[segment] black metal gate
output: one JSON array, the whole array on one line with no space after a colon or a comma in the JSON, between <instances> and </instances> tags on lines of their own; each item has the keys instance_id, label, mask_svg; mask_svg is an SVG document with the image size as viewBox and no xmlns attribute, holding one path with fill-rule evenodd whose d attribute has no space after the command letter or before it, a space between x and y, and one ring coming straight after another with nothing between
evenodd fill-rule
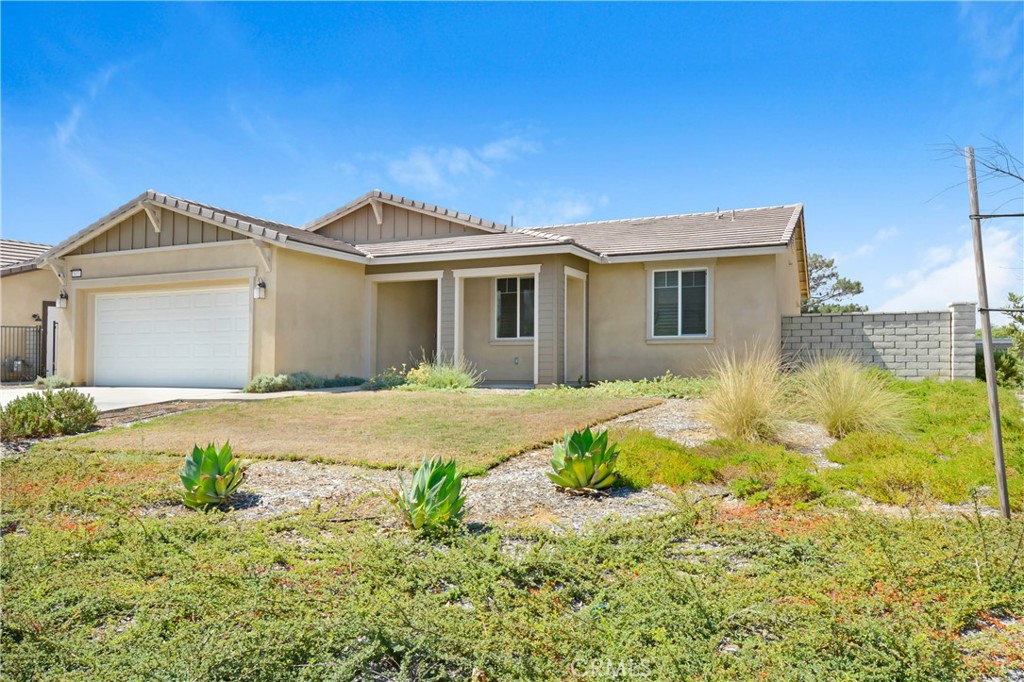
<instances>
[{"instance_id":1,"label":"black metal gate","mask_svg":"<svg viewBox=\"0 0 1024 682\"><path fill-rule=\"evenodd\" d=\"M19 382L32 381L38 376L45 376L45 353L43 326L0 326L0 382Z\"/></svg>"}]
</instances>

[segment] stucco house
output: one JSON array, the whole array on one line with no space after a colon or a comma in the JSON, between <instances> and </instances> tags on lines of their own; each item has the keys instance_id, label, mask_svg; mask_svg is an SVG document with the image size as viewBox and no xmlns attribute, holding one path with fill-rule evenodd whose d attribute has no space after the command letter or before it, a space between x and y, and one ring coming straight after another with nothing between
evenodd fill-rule
<instances>
[{"instance_id":1,"label":"stucco house","mask_svg":"<svg viewBox=\"0 0 1024 682\"><path fill-rule=\"evenodd\" d=\"M0 271L3 308L22 295L16 282L27 273L54 291L58 325L56 373L87 385L242 386L255 374L307 371L322 375L368 376L427 354L464 357L485 372L486 380L541 385L702 372L711 349L742 349L754 339L778 342L782 315L796 314L808 287L803 206L796 205L525 228L514 228L467 214L375 190L300 228L148 190L39 256Z\"/></svg>"}]
</instances>

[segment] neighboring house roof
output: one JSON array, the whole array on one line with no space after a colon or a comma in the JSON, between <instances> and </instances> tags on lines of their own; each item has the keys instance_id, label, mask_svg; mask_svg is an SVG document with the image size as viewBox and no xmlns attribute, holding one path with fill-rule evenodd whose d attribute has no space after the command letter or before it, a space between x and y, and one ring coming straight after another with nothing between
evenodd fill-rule
<instances>
[{"instance_id":1,"label":"neighboring house roof","mask_svg":"<svg viewBox=\"0 0 1024 682\"><path fill-rule=\"evenodd\" d=\"M32 260L51 248L51 245L7 239L0 239L0 268L5 268Z\"/></svg>"},{"instance_id":2,"label":"neighboring house roof","mask_svg":"<svg viewBox=\"0 0 1024 682\"><path fill-rule=\"evenodd\" d=\"M358 198L304 225L303 229L314 232L346 215L374 202L386 203L416 211L437 216L449 221L463 224L485 232L502 232L508 229L506 225L474 216L469 214L418 201L391 193L384 192L378 189L374 189Z\"/></svg>"},{"instance_id":3,"label":"neighboring house roof","mask_svg":"<svg viewBox=\"0 0 1024 682\"><path fill-rule=\"evenodd\" d=\"M615 256L778 246L789 244L804 208L801 204L720 212L688 214L535 227L529 230L534 233L543 233L572 239L579 246L604 256Z\"/></svg>"}]
</instances>

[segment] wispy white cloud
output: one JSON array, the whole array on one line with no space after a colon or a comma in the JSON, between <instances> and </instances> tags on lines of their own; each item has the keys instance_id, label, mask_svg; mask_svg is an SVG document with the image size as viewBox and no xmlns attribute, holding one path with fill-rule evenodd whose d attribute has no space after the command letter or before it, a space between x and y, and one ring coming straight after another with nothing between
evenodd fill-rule
<instances>
[{"instance_id":1,"label":"wispy white cloud","mask_svg":"<svg viewBox=\"0 0 1024 682\"><path fill-rule=\"evenodd\" d=\"M537 141L522 135L514 135L488 143L477 151L480 158L489 161L510 161L519 159L526 155L537 154L543 151L543 146Z\"/></svg>"},{"instance_id":2,"label":"wispy white cloud","mask_svg":"<svg viewBox=\"0 0 1024 682\"><path fill-rule=\"evenodd\" d=\"M956 247L937 246L922 252L916 267L903 274L891 277L885 284L888 289L895 290L887 301L882 302L880 310L907 310L942 309L951 302L977 300L974 259L972 242L968 240ZM1007 292L1021 290L1022 236L1019 232L1004 229L992 228L985 233L986 274L990 300L995 302L1004 301Z\"/></svg>"},{"instance_id":3,"label":"wispy white cloud","mask_svg":"<svg viewBox=\"0 0 1024 682\"><path fill-rule=\"evenodd\" d=\"M591 195L563 189L546 191L530 199L518 200L511 204L510 211L515 218L516 227L539 226L583 221L591 218L597 209L606 207L610 201L605 194Z\"/></svg>"},{"instance_id":4,"label":"wispy white cloud","mask_svg":"<svg viewBox=\"0 0 1024 682\"><path fill-rule=\"evenodd\" d=\"M880 228L876 233L875 239L880 242L889 240L899 235L899 231L896 227Z\"/></svg>"},{"instance_id":5,"label":"wispy white cloud","mask_svg":"<svg viewBox=\"0 0 1024 682\"><path fill-rule=\"evenodd\" d=\"M95 74L86 82L83 94L73 97L68 114L61 120L55 123L54 139L59 149L66 150L77 137L79 128L86 111L99 97L107 87L114 76L120 69L120 65L111 65L102 69Z\"/></svg>"},{"instance_id":6,"label":"wispy white cloud","mask_svg":"<svg viewBox=\"0 0 1024 682\"><path fill-rule=\"evenodd\" d=\"M975 82L982 86L995 86L1019 79L1022 71L1020 52L1024 22L1024 6L1018 3L963 2L960 6L959 21L964 38L970 47L975 59Z\"/></svg>"},{"instance_id":7,"label":"wispy white cloud","mask_svg":"<svg viewBox=\"0 0 1024 682\"><path fill-rule=\"evenodd\" d=\"M388 159L386 163L387 172L393 180L414 189L448 194L457 192L464 183L471 183L492 178L500 165L517 160L527 155L540 153L543 149L540 143L525 135L512 135L489 142L474 150L463 146L432 147L424 146L415 147L400 157Z\"/></svg>"},{"instance_id":8,"label":"wispy white cloud","mask_svg":"<svg viewBox=\"0 0 1024 682\"><path fill-rule=\"evenodd\" d=\"M272 149L293 160L301 159L301 154L297 151L293 135L275 117L264 111L247 106L236 99L230 98L228 104L230 111L240 131L259 145Z\"/></svg>"}]
</instances>

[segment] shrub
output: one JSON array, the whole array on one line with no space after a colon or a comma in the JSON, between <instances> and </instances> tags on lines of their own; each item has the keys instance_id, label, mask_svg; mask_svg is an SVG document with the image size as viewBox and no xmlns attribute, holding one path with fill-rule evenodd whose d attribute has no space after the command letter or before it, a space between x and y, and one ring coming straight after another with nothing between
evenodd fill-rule
<instances>
[{"instance_id":1,"label":"shrub","mask_svg":"<svg viewBox=\"0 0 1024 682\"><path fill-rule=\"evenodd\" d=\"M34 382L34 387L38 389L58 389L69 388L73 386L73 384L70 380L60 376L54 375L47 377L37 377Z\"/></svg>"},{"instance_id":2,"label":"shrub","mask_svg":"<svg viewBox=\"0 0 1024 682\"><path fill-rule=\"evenodd\" d=\"M781 374L781 361L777 351L765 344L758 344L742 360L732 352L719 353L712 356L711 386L706 401L704 416L725 437L751 441L771 439L777 435L783 396L783 380Z\"/></svg>"},{"instance_id":3,"label":"shrub","mask_svg":"<svg viewBox=\"0 0 1024 682\"><path fill-rule=\"evenodd\" d=\"M72 388L54 391L48 390L16 398L0 410L0 432L3 441L80 433L92 427L97 421L99 413L92 398Z\"/></svg>"},{"instance_id":4,"label":"shrub","mask_svg":"<svg viewBox=\"0 0 1024 682\"><path fill-rule=\"evenodd\" d=\"M366 383L362 378L338 375L331 379L304 371L290 374L269 375L265 374L255 376L246 386L243 391L253 393L263 393L296 390L303 390L349 386L356 386Z\"/></svg>"},{"instance_id":5,"label":"shrub","mask_svg":"<svg viewBox=\"0 0 1024 682\"><path fill-rule=\"evenodd\" d=\"M400 369L392 367L371 377L366 383L366 387L372 391L392 389L407 383L405 365Z\"/></svg>"},{"instance_id":6,"label":"shrub","mask_svg":"<svg viewBox=\"0 0 1024 682\"><path fill-rule=\"evenodd\" d=\"M994 360L997 385L1001 387L1016 389L1024 385L1024 365L1013 352L1005 349L994 349ZM983 349L976 349L976 378L986 381Z\"/></svg>"},{"instance_id":7,"label":"shrub","mask_svg":"<svg viewBox=\"0 0 1024 682\"><path fill-rule=\"evenodd\" d=\"M410 485L407 489L404 480L399 474L400 491L393 492L392 501L401 512L407 524L414 529L432 528L455 524L463 517L465 497L462 491L462 473L457 469L454 459L444 463L440 458L424 459L414 474Z\"/></svg>"},{"instance_id":8,"label":"shrub","mask_svg":"<svg viewBox=\"0 0 1024 682\"><path fill-rule=\"evenodd\" d=\"M244 469L235 458L229 444L227 442L219 449L210 443L204 450L196 444L190 456L186 457L185 464L180 473L180 478L185 490L182 494L182 502L191 509L207 510L227 503L244 479Z\"/></svg>"},{"instance_id":9,"label":"shrub","mask_svg":"<svg viewBox=\"0 0 1024 682\"><path fill-rule=\"evenodd\" d=\"M483 379L483 372L478 371L473 364L463 358L448 360L436 354L429 359L424 355L416 366L408 371L405 376L406 384L434 389L453 389L458 390L471 388L479 384Z\"/></svg>"},{"instance_id":10,"label":"shrub","mask_svg":"<svg viewBox=\"0 0 1024 682\"><path fill-rule=\"evenodd\" d=\"M550 480L560 488L581 491L594 491L606 489L615 483L617 476L613 470L618 454L617 445L608 443L608 434L606 430L595 435L589 427L582 431L576 430L566 434L563 442L554 444L551 465L554 472L546 472Z\"/></svg>"},{"instance_id":11,"label":"shrub","mask_svg":"<svg viewBox=\"0 0 1024 682\"><path fill-rule=\"evenodd\" d=\"M289 376L284 374L274 375L262 374L256 376L247 384L243 390L250 393L266 393L290 390L290 383Z\"/></svg>"},{"instance_id":12,"label":"shrub","mask_svg":"<svg viewBox=\"0 0 1024 682\"><path fill-rule=\"evenodd\" d=\"M599 382L588 390L600 394L630 397L631 396L644 396L664 398L684 398L689 399L701 397L704 393L707 384L706 380L697 378L677 376L667 371L664 375L650 379L646 378L634 381L625 380L607 381Z\"/></svg>"},{"instance_id":13,"label":"shrub","mask_svg":"<svg viewBox=\"0 0 1024 682\"><path fill-rule=\"evenodd\" d=\"M833 438L841 438L854 431L885 433L899 433L906 426L907 400L893 388L890 380L882 373L866 369L849 356L840 354L833 356L816 358L797 372L793 379L794 411L799 418L821 424Z\"/></svg>"}]
</instances>

